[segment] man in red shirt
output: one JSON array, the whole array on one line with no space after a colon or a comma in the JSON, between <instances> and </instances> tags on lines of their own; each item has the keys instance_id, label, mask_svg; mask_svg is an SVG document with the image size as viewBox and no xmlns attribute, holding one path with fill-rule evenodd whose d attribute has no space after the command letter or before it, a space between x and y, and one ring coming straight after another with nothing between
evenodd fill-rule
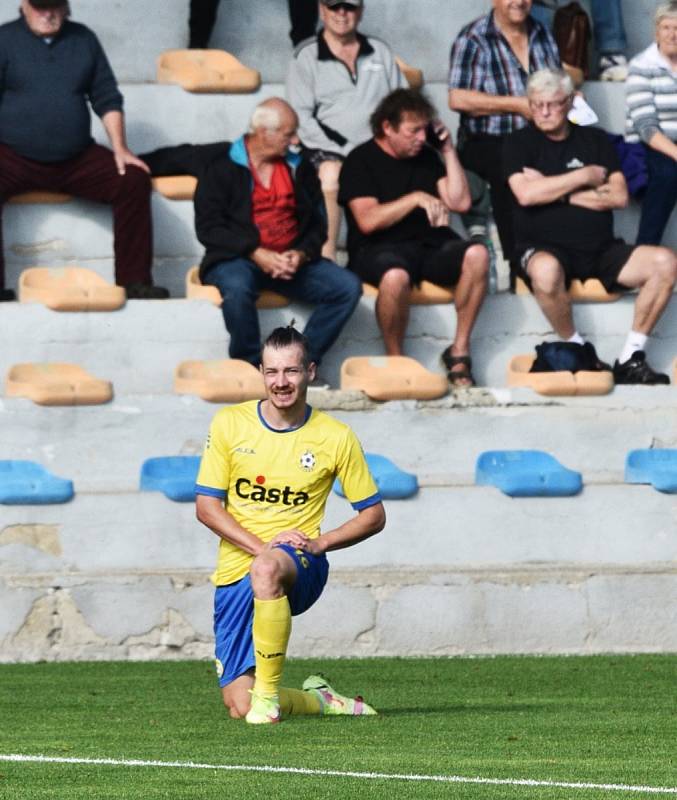
<instances>
[{"instance_id":1,"label":"man in red shirt","mask_svg":"<svg viewBox=\"0 0 677 800\"><path fill-rule=\"evenodd\" d=\"M223 299L222 310L230 338L229 355L259 366L261 334L255 304L260 291L267 289L315 306L304 332L314 349L310 359L317 364L334 342L358 301L362 291L359 279L352 273L321 257L321 248L326 238L326 215L319 180L311 163L288 148L297 142L296 132L298 120L292 108L280 98L270 98L257 106L251 118L249 133L232 143L226 151L210 162L201 175L195 195L195 219L197 236L206 249L200 270L201 282L218 287Z\"/></svg>"}]
</instances>

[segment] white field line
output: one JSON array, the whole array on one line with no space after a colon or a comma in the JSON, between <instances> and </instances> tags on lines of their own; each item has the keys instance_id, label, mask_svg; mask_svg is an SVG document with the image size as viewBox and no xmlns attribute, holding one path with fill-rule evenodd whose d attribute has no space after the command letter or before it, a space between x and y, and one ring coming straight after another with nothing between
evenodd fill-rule
<instances>
[{"instance_id":1,"label":"white field line","mask_svg":"<svg viewBox=\"0 0 677 800\"><path fill-rule=\"evenodd\" d=\"M260 765L247 765L207 764L190 762L100 758L55 757L38 755L0 754L0 762L42 763L157 768L170 768L232 771L277 774L289 774L316 777L342 777L369 780L383 780L417 782L430 782L456 784L470 784L527 787L559 788L579 790L599 790L613 792L626 792L646 794L668 794L677 795L677 787L656 787L620 784L606 784L523 779L506 779L441 775L422 775L331 770Z\"/></svg>"}]
</instances>

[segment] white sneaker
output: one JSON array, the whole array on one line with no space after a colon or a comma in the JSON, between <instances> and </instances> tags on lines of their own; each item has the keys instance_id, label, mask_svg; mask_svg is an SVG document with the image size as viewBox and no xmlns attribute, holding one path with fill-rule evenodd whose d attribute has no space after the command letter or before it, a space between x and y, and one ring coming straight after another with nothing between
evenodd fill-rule
<instances>
[{"instance_id":1,"label":"white sneaker","mask_svg":"<svg viewBox=\"0 0 677 800\"><path fill-rule=\"evenodd\" d=\"M599 80L606 81L622 82L627 79L628 71L628 65L626 57L619 53L606 54L601 56L599 62Z\"/></svg>"}]
</instances>

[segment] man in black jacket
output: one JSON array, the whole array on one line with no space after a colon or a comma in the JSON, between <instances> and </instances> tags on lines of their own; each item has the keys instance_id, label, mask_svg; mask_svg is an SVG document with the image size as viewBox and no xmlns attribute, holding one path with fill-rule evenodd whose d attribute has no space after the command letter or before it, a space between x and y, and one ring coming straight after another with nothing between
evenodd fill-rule
<instances>
[{"instance_id":1,"label":"man in black jacket","mask_svg":"<svg viewBox=\"0 0 677 800\"><path fill-rule=\"evenodd\" d=\"M35 189L66 193L98 202L111 204L113 208L116 282L127 289L127 297L161 298L169 296L164 288L151 286L152 248L149 169L127 148L121 95L106 56L95 34L85 26L69 20L69 3L65 0L21 0L21 17L0 27L0 204L13 195ZM94 143L91 136L89 104L101 119L113 151ZM4 273L0 242L0 300L12 300L13 292L4 289Z\"/></svg>"},{"instance_id":2,"label":"man in black jacket","mask_svg":"<svg viewBox=\"0 0 677 800\"><path fill-rule=\"evenodd\" d=\"M297 116L283 99L271 98L256 106L250 124L250 131L209 163L199 180L195 196L195 219L197 236L206 249L200 272L202 282L218 287L223 299L222 308L226 327L230 335L229 355L259 366L261 337L255 303L260 291L267 289L316 306L304 331L312 347L311 360L318 363L335 340L359 300L362 284L354 274L321 257L320 252L326 237L326 218L320 185L314 167L304 158L288 150L296 140Z\"/></svg>"}]
</instances>

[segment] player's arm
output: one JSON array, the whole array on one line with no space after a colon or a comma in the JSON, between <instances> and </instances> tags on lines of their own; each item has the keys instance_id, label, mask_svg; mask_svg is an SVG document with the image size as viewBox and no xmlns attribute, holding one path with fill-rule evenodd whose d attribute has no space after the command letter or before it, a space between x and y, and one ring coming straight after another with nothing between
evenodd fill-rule
<instances>
[{"instance_id":1,"label":"player's arm","mask_svg":"<svg viewBox=\"0 0 677 800\"><path fill-rule=\"evenodd\" d=\"M450 211L465 213L471 207L471 196L464 170L460 163L456 150L453 145L450 133L444 126L436 126L436 132L443 142L440 152L445 165L446 175L438 181L437 187L440 197Z\"/></svg>"},{"instance_id":2,"label":"player's arm","mask_svg":"<svg viewBox=\"0 0 677 800\"><path fill-rule=\"evenodd\" d=\"M196 518L218 536L251 555L257 555L274 544L286 543L296 547L304 547L309 540L302 532L292 530L283 532L274 538L271 542L265 543L238 523L235 519L223 506L223 502L220 498L200 494L196 494Z\"/></svg>"},{"instance_id":3,"label":"player's arm","mask_svg":"<svg viewBox=\"0 0 677 800\"><path fill-rule=\"evenodd\" d=\"M352 518L339 527L321 534L318 538L310 540L304 545L304 549L315 554L319 554L348 547L362 541L383 530L386 520L384 505L380 501L375 504L361 510Z\"/></svg>"},{"instance_id":4,"label":"player's arm","mask_svg":"<svg viewBox=\"0 0 677 800\"><path fill-rule=\"evenodd\" d=\"M569 197L569 203L591 210L605 211L627 207L629 196L626 182L622 172L613 172L605 183L593 189L584 190L572 193Z\"/></svg>"},{"instance_id":5,"label":"player's arm","mask_svg":"<svg viewBox=\"0 0 677 800\"><path fill-rule=\"evenodd\" d=\"M363 234L368 235L393 226L417 208L424 208L432 225L432 219L448 211L441 199L422 191L416 191L406 194L393 201L381 203L374 197L360 197L350 200L348 204L358 227Z\"/></svg>"},{"instance_id":6,"label":"player's arm","mask_svg":"<svg viewBox=\"0 0 677 800\"><path fill-rule=\"evenodd\" d=\"M522 206L544 205L566 199L568 195L582 189L597 188L603 185L607 180L607 169L598 165L589 165L557 175L545 176L537 170L526 167L521 171L513 173L508 179L508 183L518 203Z\"/></svg>"}]
</instances>

